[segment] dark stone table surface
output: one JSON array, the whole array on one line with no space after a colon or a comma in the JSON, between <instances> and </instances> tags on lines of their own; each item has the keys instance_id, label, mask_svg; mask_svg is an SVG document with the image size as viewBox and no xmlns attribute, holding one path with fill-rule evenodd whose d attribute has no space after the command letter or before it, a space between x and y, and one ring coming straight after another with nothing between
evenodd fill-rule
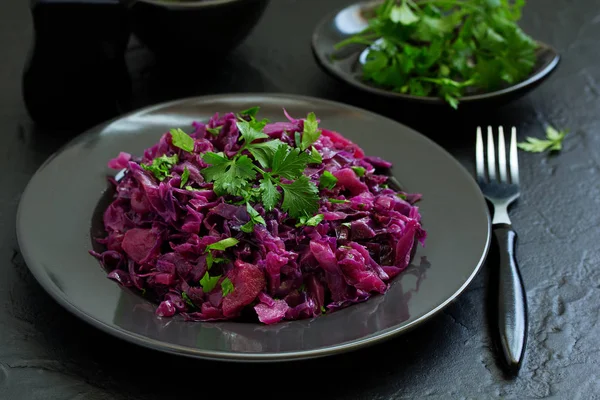
<instances>
[{"instance_id":1,"label":"dark stone table surface","mask_svg":"<svg viewBox=\"0 0 600 400\"><path fill-rule=\"evenodd\" d=\"M542 136L545 123L570 130L562 152L555 156L521 153L523 195L511 214L519 238L518 255L529 301L530 329L525 362L517 379L507 378L497 366L486 318L486 279L489 269L484 268L466 292L435 318L407 334L367 349L326 359L279 365L235 365L178 358L131 345L97 330L65 311L46 294L29 272L20 254L15 232L15 215L20 195L31 176L46 158L78 132L37 127L28 116L21 95L20 78L33 34L28 3L22 0L1 0L0 5L0 315L0 399L145 399L236 398L282 398L373 399L536 398L583 399L600 398L600 239L600 0L529 0L521 24L533 36L554 46L564 56L558 71L538 90L506 107L471 112L440 114L429 109L412 109L370 98L333 80L319 69L310 52L311 31L323 14L349 2L341 0L272 0L263 18L246 41L227 57L219 59L219 68L209 74L182 78L161 74L154 56L133 42L126 57L133 80L134 108L184 96L233 92L286 92L327 98L357 105L392 117L432 137L471 169L474 149L472 141L477 124L517 125L520 137Z\"/></svg>"}]
</instances>

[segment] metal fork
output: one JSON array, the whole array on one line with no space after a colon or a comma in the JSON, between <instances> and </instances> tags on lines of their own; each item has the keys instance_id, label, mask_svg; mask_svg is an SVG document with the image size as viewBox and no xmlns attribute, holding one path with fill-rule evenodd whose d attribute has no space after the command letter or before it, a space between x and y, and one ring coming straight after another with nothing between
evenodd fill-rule
<instances>
[{"instance_id":1,"label":"metal fork","mask_svg":"<svg viewBox=\"0 0 600 400\"><path fill-rule=\"evenodd\" d=\"M525 292L515 255L515 248L517 235L512 228L508 213L508 206L520 196L519 181L519 170L515 126L511 131L510 148L508 163L503 127L498 127L497 153L495 148L493 128L488 126L487 143L485 147L481 127L477 127L476 143L476 167L477 181L484 195L493 206L494 211L492 222L493 235L499 251L497 306L497 324L499 344L503 354L503 360L511 372L517 372L521 365L526 346L527 326L527 305Z\"/></svg>"}]
</instances>

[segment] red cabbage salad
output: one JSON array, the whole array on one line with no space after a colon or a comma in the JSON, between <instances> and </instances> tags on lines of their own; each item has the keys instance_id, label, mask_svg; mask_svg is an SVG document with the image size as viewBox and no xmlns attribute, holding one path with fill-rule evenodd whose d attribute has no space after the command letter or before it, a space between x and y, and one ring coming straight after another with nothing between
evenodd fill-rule
<instances>
[{"instance_id":1,"label":"red cabbage salad","mask_svg":"<svg viewBox=\"0 0 600 400\"><path fill-rule=\"evenodd\" d=\"M284 110L287 121L275 122L257 118L258 106L238 113L216 114L207 123L195 122L191 134L173 128L140 157L122 152L108 163L109 167L124 172L122 179L110 178L116 193L102 216L106 237L95 239L103 246L104 252L90 251L108 272L109 278L157 303L156 314L162 318L178 314L191 321L240 320L272 324L280 321L310 318L329 313L386 292L392 279L409 265L416 243L424 244L426 233L421 226L419 209L415 204L422 196L401 191L388 181L391 164L377 157L365 156L360 147L336 132L321 128L314 112L301 119L293 118Z\"/></svg>"}]
</instances>

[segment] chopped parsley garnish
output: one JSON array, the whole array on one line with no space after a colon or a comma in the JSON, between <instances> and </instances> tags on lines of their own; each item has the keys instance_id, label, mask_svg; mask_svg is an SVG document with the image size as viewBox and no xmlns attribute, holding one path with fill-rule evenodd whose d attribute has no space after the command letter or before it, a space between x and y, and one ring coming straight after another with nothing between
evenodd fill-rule
<instances>
[{"instance_id":1,"label":"chopped parsley garnish","mask_svg":"<svg viewBox=\"0 0 600 400\"><path fill-rule=\"evenodd\" d=\"M310 155L309 159L309 163L314 164L321 164L323 160L321 155L314 146L312 146Z\"/></svg>"},{"instance_id":2,"label":"chopped parsley garnish","mask_svg":"<svg viewBox=\"0 0 600 400\"><path fill-rule=\"evenodd\" d=\"M351 223L349 222L345 222L340 224L342 225L340 226L348 227L346 228L351 228Z\"/></svg>"},{"instance_id":3,"label":"chopped parsley garnish","mask_svg":"<svg viewBox=\"0 0 600 400\"><path fill-rule=\"evenodd\" d=\"M323 214L318 214L308 219L305 224L307 226L316 226L325 219Z\"/></svg>"},{"instance_id":4,"label":"chopped parsley garnish","mask_svg":"<svg viewBox=\"0 0 600 400\"><path fill-rule=\"evenodd\" d=\"M195 308L196 307L195 305L189 297L186 292L181 292L182 299L190 306Z\"/></svg>"},{"instance_id":5,"label":"chopped parsley garnish","mask_svg":"<svg viewBox=\"0 0 600 400\"><path fill-rule=\"evenodd\" d=\"M213 250L223 251L230 247L232 247L236 246L239 242L238 240L232 237L213 243L206 246L206 251Z\"/></svg>"},{"instance_id":6,"label":"chopped parsley garnish","mask_svg":"<svg viewBox=\"0 0 600 400\"><path fill-rule=\"evenodd\" d=\"M200 285L202 286L204 292L207 293L211 292L216 286L218 282L221 277L221 275L213 276L211 277L207 271L203 277L202 277L200 281Z\"/></svg>"},{"instance_id":7,"label":"chopped parsley garnish","mask_svg":"<svg viewBox=\"0 0 600 400\"><path fill-rule=\"evenodd\" d=\"M532 137L527 137L526 142L518 143L518 147L523 151L538 153L546 151L558 151L562 149L562 143L568 131L564 130L558 130L551 126L546 126L546 138L545 140Z\"/></svg>"},{"instance_id":8,"label":"chopped parsley garnish","mask_svg":"<svg viewBox=\"0 0 600 400\"><path fill-rule=\"evenodd\" d=\"M221 126L223 125L212 128L207 127L206 130L208 132L214 136L218 136L219 135L221 130L222 130L223 126Z\"/></svg>"},{"instance_id":9,"label":"chopped parsley garnish","mask_svg":"<svg viewBox=\"0 0 600 400\"><path fill-rule=\"evenodd\" d=\"M351 168L355 173L358 177L363 177L365 174L366 173L366 169L362 167L358 166L352 166Z\"/></svg>"},{"instance_id":10,"label":"chopped parsley garnish","mask_svg":"<svg viewBox=\"0 0 600 400\"><path fill-rule=\"evenodd\" d=\"M316 216L310 217L302 216L299 218L299 222L295 225L296 227L305 226L309 226L313 227L317 226L320 222L322 222L324 218L324 214L317 214Z\"/></svg>"},{"instance_id":11,"label":"chopped parsley garnish","mask_svg":"<svg viewBox=\"0 0 600 400\"><path fill-rule=\"evenodd\" d=\"M401 193L396 193L396 196L402 199L403 200L407 200L407 196L405 194Z\"/></svg>"},{"instance_id":12,"label":"chopped parsley garnish","mask_svg":"<svg viewBox=\"0 0 600 400\"><path fill-rule=\"evenodd\" d=\"M267 225L264 219L248 202L247 205L247 211L251 219L245 224L240 227L241 230L247 233L250 233L254 231L254 226L257 224Z\"/></svg>"},{"instance_id":13,"label":"chopped parsley garnish","mask_svg":"<svg viewBox=\"0 0 600 400\"><path fill-rule=\"evenodd\" d=\"M183 168L185 169L184 170L181 176L180 188L184 188L189 178L190 172L187 166Z\"/></svg>"},{"instance_id":14,"label":"chopped parsley garnish","mask_svg":"<svg viewBox=\"0 0 600 400\"><path fill-rule=\"evenodd\" d=\"M259 106L255 106L250 108L249 108L240 112L239 111L239 115L244 116L248 116L254 118L255 118L258 113L260 109L260 107Z\"/></svg>"},{"instance_id":15,"label":"chopped parsley garnish","mask_svg":"<svg viewBox=\"0 0 600 400\"><path fill-rule=\"evenodd\" d=\"M343 200L331 198L329 198L328 201L333 204L343 204L350 203L350 201L348 200Z\"/></svg>"},{"instance_id":16,"label":"chopped parsley garnish","mask_svg":"<svg viewBox=\"0 0 600 400\"><path fill-rule=\"evenodd\" d=\"M165 155L159 156L161 157L154 158L151 165L144 164L140 164L142 168L150 172L160 181L162 181L167 178L170 174L170 169L178 162L178 158L177 153L169 157Z\"/></svg>"},{"instance_id":17,"label":"chopped parsley garnish","mask_svg":"<svg viewBox=\"0 0 600 400\"><path fill-rule=\"evenodd\" d=\"M193 152L195 143L193 138L186 133L182 130L178 128L169 130L172 137L172 142L173 146L177 147L187 152Z\"/></svg>"},{"instance_id":18,"label":"chopped parsley garnish","mask_svg":"<svg viewBox=\"0 0 600 400\"><path fill-rule=\"evenodd\" d=\"M222 293L223 297L225 297L231 293L235 290L234 286L230 279L226 277L221 283Z\"/></svg>"},{"instance_id":19,"label":"chopped parsley garnish","mask_svg":"<svg viewBox=\"0 0 600 400\"><path fill-rule=\"evenodd\" d=\"M230 247L236 246L239 242L236 238L230 237L214 243L207 245L205 251L206 255L207 269L210 270L213 264L223 262L229 261L224 258L214 258L211 250L223 251Z\"/></svg>"},{"instance_id":20,"label":"chopped parsley garnish","mask_svg":"<svg viewBox=\"0 0 600 400\"><path fill-rule=\"evenodd\" d=\"M335 186L338 180L332 173L328 171L324 171L322 175L320 176L319 180L320 188L333 189Z\"/></svg>"}]
</instances>

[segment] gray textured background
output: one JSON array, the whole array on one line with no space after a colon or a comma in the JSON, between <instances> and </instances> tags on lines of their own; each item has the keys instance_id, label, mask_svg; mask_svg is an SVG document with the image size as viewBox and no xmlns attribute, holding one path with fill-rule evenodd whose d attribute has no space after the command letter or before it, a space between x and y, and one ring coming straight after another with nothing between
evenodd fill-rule
<instances>
[{"instance_id":1,"label":"gray textured background","mask_svg":"<svg viewBox=\"0 0 600 400\"><path fill-rule=\"evenodd\" d=\"M520 137L542 135L544 122L571 129L563 152L557 156L521 154L523 195L511 215L520 239L518 253L529 301L530 329L526 360L519 377L508 381L496 366L486 321L486 270L480 274L467 291L440 315L411 333L376 347L328 359L282 365L248 366L181 359L129 345L96 330L67 313L46 294L31 276L19 253L13 221L20 194L39 165L73 134L37 130L27 115L20 94L20 77L32 35L31 19L26 1L6 0L0 1L0 136L0 168L0 399L174 399L209 396L230 397L365 399L410 398L564 398L583 399L600 398L599 333L600 275L599 206L600 200L600 113L600 0L529 0L521 24L531 35L556 47L564 58L558 70L538 91L504 108L469 114L432 117L429 110L411 111L367 98L324 75L313 60L309 45L311 30L324 13L349 1L335 0L273 0L253 34L211 76L186 77L183 83L158 75L152 56L138 46L133 46L127 57L134 80L135 107L178 97L206 93L266 91L299 93L343 101L389 115L436 139L470 168L474 127L479 123L517 125Z\"/></svg>"}]
</instances>

